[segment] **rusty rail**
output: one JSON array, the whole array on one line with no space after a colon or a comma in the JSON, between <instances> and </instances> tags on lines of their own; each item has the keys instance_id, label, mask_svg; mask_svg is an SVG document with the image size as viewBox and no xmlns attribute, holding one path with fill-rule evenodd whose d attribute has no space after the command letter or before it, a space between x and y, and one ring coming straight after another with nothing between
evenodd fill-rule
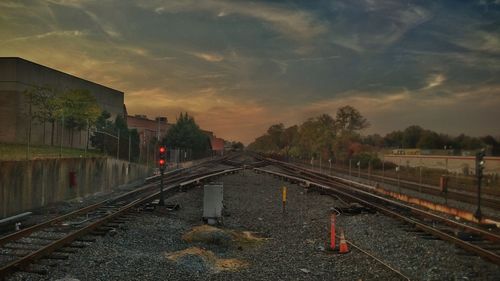
<instances>
[{"instance_id":1,"label":"rusty rail","mask_svg":"<svg viewBox=\"0 0 500 281\"><path fill-rule=\"evenodd\" d=\"M133 201L121 207L111 214L105 216L100 218L88 225L74 231L57 240L11 262L5 265L0 268L0 280L2 280L9 274L21 269L25 268L38 259L51 254L53 252L69 244L75 240L87 234L93 230L105 224L110 221L123 215L133 208L154 200L155 198L159 197L160 192L158 191ZM0 240L3 244L20 238L27 237L33 232L50 226L67 218L93 210L103 205L105 201L84 208L56 218L24 230L17 232L5 237ZM189 179L179 183L172 184L164 189L165 193L191 184L198 183L211 178L231 173L238 172L241 168L232 169L212 172L199 174L194 178L190 175L186 177ZM146 186L150 188L152 184ZM140 189L144 191L145 187Z\"/></svg>"},{"instance_id":2,"label":"rusty rail","mask_svg":"<svg viewBox=\"0 0 500 281\"><path fill-rule=\"evenodd\" d=\"M330 179L319 179L303 178L282 173L275 172L258 168L253 170L266 173L300 182L310 187L316 187L342 196L370 207L383 213L401 220L413 225L417 228L442 239L451 242L460 247L468 251L472 252L493 262L500 265L500 255L446 233L436 228L410 218L389 209L379 204L373 203L374 200L402 209L410 210L414 214L426 217L441 222L459 229L478 234L491 241L496 242L500 242L500 236L496 234L471 226L459 223L443 217L403 204L399 202L376 195L366 191L360 190L339 182L334 182ZM274 164L281 166L284 165L275 160ZM324 181L320 184L318 181ZM305 175L307 172L302 171Z\"/></svg>"}]
</instances>

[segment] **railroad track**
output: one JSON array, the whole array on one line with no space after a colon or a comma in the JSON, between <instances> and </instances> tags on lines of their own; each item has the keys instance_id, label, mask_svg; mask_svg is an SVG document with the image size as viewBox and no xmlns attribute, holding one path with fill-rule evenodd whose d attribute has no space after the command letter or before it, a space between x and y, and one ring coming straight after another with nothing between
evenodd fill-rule
<instances>
[{"instance_id":1,"label":"railroad track","mask_svg":"<svg viewBox=\"0 0 500 281\"><path fill-rule=\"evenodd\" d=\"M129 219L130 213L159 197L160 193L157 186L157 182L152 182L140 188L114 198L100 202L32 226L0 238L0 280L4 280L10 274L16 271L24 271L43 274L47 271L36 266L35 262L41 259L67 259L71 253L77 252L78 248L85 247L85 242L96 241L92 238L85 238L89 235L96 236L104 235ZM188 174L179 173L169 175L166 180L164 191L166 195L223 175L238 172L240 168L199 172ZM148 179L150 181L159 180L157 177Z\"/></svg>"},{"instance_id":2,"label":"railroad track","mask_svg":"<svg viewBox=\"0 0 500 281\"><path fill-rule=\"evenodd\" d=\"M478 255L496 264L500 265L500 236L498 231L492 231L484 229L478 226L468 225L402 203L397 201L380 196L359 188L354 188L347 183L322 174L314 173L305 169L279 161L273 160L268 162L281 168L285 172L281 173L259 168L253 168L257 172L270 174L284 179L290 181L302 184L308 188L318 189L324 192L331 193L354 202L356 202L399 220L415 229L424 233L424 236L441 239L453 243L467 252Z\"/></svg>"},{"instance_id":3,"label":"railroad track","mask_svg":"<svg viewBox=\"0 0 500 281\"><path fill-rule=\"evenodd\" d=\"M422 184L405 180L399 180L395 178L381 176L379 175L370 175L364 172L360 173L360 178L366 181L375 182L382 185L389 184L396 187L397 186L402 189L407 189L449 200L454 200L456 201L475 205L477 202L477 193L470 189L464 190L460 190L456 188L449 188L445 191L442 191L439 187L425 184ZM483 196L481 200L483 206L491 208L495 210L500 210L500 199L498 192L489 192L486 190L482 190ZM332 169L336 174L348 175L348 171L338 168L336 169ZM358 178L358 172L351 174L351 177ZM295 165L306 168L303 164Z\"/></svg>"}]
</instances>

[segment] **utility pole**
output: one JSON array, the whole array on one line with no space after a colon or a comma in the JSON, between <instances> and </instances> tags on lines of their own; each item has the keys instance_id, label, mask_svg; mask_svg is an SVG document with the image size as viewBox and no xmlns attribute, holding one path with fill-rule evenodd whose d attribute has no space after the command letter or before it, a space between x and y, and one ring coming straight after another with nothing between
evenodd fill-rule
<instances>
[{"instance_id":1,"label":"utility pole","mask_svg":"<svg viewBox=\"0 0 500 281\"><path fill-rule=\"evenodd\" d=\"M62 113L61 131L60 148L60 159L62 156L62 149L63 143L64 127L64 110Z\"/></svg>"},{"instance_id":2,"label":"utility pole","mask_svg":"<svg viewBox=\"0 0 500 281\"><path fill-rule=\"evenodd\" d=\"M352 169L352 159L349 159L349 177L351 181L352 179L352 171L351 173Z\"/></svg>"},{"instance_id":3,"label":"utility pole","mask_svg":"<svg viewBox=\"0 0 500 281\"><path fill-rule=\"evenodd\" d=\"M131 160L131 140L130 133L129 131L128 139L129 143L128 148L128 161L130 164Z\"/></svg>"},{"instance_id":4,"label":"utility pole","mask_svg":"<svg viewBox=\"0 0 500 281\"><path fill-rule=\"evenodd\" d=\"M117 158L119 161L119 157L120 143L120 130L118 130L117 136L118 134L117 141Z\"/></svg>"}]
</instances>

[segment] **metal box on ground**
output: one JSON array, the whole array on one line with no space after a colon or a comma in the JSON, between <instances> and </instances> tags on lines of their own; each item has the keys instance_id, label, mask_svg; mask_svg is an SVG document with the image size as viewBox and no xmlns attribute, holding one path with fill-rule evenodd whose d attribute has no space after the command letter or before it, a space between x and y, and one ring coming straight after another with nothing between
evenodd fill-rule
<instances>
[{"instance_id":1,"label":"metal box on ground","mask_svg":"<svg viewBox=\"0 0 500 281\"><path fill-rule=\"evenodd\" d=\"M203 219L207 221L208 224L214 224L220 221L222 217L223 201L223 183L214 182L204 185L203 213Z\"/></svg>"}]
</instances>

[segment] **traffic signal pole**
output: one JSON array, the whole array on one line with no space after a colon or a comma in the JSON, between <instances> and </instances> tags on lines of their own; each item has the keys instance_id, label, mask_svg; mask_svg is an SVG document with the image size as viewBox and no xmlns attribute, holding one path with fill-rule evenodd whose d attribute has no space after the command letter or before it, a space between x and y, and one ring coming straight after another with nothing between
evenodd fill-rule
<instances>
[{"instance_id":1,"label":"traffic signal pole","mask_svg":"<svg viewBox=\"0 0 500 281\"><path fill-rule=\"evenodd\" d=\"M159 206L163 206L165 205L164 198L164 194L163 189L164 185L164 181L163 176L164 178L164 172L166 165L166 158L167 150L165 146L160 146L159 149L159 162L158 160L160 171L160 191Z\"/></svg>"},{"instance_id":2,"label":"traffic signal pole","mask_svg":"<svg viewBox=\"0 0 500 281\"><path fill-rule=\"evenodd\" d=\"M159 206L163 206L165 205L164 198L164 194L163 190L164 182L163 180L164 172L162 168L160 171L160 193Z\"/></svg>"}]
</instances>

